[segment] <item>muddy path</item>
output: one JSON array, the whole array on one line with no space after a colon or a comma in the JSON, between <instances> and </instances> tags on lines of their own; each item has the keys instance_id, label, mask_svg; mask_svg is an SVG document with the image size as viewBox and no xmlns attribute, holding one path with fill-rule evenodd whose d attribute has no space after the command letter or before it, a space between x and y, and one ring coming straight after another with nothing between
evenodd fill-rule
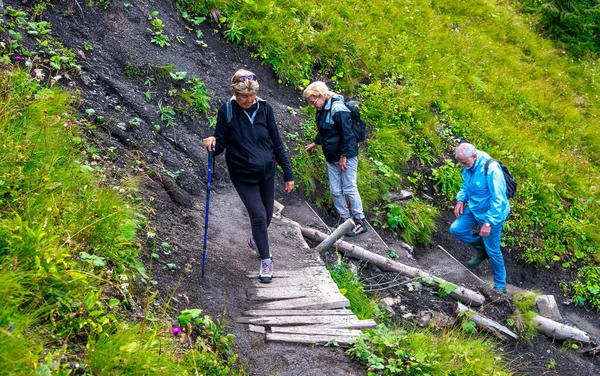
<instances>
[{"instance_id":1,"label":"muddy path","mask_svg":"<svg viewBox=\"0 0 600 376\"><path fill-rule=\"evenodd\" d=\"M364 368L344 355L343 349L326 347L265 343L263 335L248 332L244 325L236 324L231 320L248 308L244 285L247 272L258 270L258 261L246 245L250 232L248 216L229 180L223 158L217 157L213 181L206 276L200 277L204 229L207 153L201 145L202 138L212 134L207 116L175 118L175 124L167 127L160 117L159 106L175 105L176 101L168 92L183 89L171 80L155 77L151 87L144 84L150 73L147 69L172 65L173 72L187 72L187 78L196 77L203 82L211 97L210 103L213 110L231 95L227 84L232 74L239 68L246 68L258 74L261 87L259 95L272 104L282 135L300 131L302 101L298 91L280 84L273 71L252 58L250 54L225 42L215 26L206 21L197 28L202 31L204 46L194 44L195 36L178 15L173 4L166 0L135 1L129 9L115 2L106 10L98 6L88 8L76 1L68 0L54 5L44 16L53 24L53 35L67 47L76 52L83 68L81 77L74 78L72 90L80 91L80 116L88 118L90 126L86 134L102 159L112 167L114 176L137 176L142 180L143 198L152 208L154 217L149 229L157 235L148 240L144 261L150 270L150 252L158 253L160 257L152 262L151 273L165 299L171 296L174 310L201 307L207 314L217 317L224 313L228 330L235 334L240 363L255 375L359 375L367 373ZM406 251L400 242L384 231L377 234L370 232L356 239L357 244L376 253L385 254L386 245L399 250L399 261L421 268L448 280L477 289L481 283L435 246L441 245L463 264L470 256L470 250L451 238L447 232L451 214L449 210L440 221L432 246ZM598 360L587 357L538 335L531 343L521 341L502 344L503 348L519 372L540 375L600 375ZM507 265L511 294L525 288L555 294L567 320L600 337L600 315L585 307L575 307L557 288L558 275L553 271L538 271L521 263L516 255L507 254ZM286 206L283 214L304 225L326 230L335 227L337 219L306 201L299 191L288 194L283 191L282 176L277 176L276 199ZM417 293L399 285L397 289L377 289L380 297L392 296L402 298L393 308L395 318L401 319L407 313L417 314L421 310L452 311L454 304L425 289ZM303 242L288 225L274 220L270 230L275 266L291 267L315 256L303 248ZM162 48L150 42L148 14L155 11L164 23L164 32L171 39L171 46ZM369 265L363 272L376 290L379 282L392 277ZM500 316L509 311L505 302L495 302L485 308L490 314ZM489 265L479 269L476 274L484 280L492 280ZM24 3L4 0L5 6L21 7ZM144 70L143 76L127 74L133 68ZM554 369L549 369L550 359L557 361ZM98 124L96 116L103 116L105 120ZM182 36L185 44L177 42L177 36ZM295 146L291 140L288 145L292 151ZM94 110L94 117L89 116L89 108ZM169 244L168 248L159 247L163 243ZM174 270L166 264L176 264Z\"/></svg>"}]
</instances>

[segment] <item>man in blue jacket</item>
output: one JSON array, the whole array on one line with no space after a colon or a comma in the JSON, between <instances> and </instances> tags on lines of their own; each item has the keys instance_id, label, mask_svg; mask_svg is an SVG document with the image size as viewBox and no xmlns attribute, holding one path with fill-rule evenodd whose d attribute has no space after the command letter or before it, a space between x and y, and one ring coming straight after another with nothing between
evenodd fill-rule
<instances>
[{"instance_id":1,"label":"man in blue jacket","mask_svg":"<svg viewBox=\"0 0 600 376\"><path fill-rule=\"evenodd\" d=\"M450 227L451 234L459 240L473 246L477 252L475 257L468 261L467 265L472 268L479 266L484 259L490 258L493 272L494 291L506 293L506 274L503 257L500 246L503 225L510 212L510 205L506 193L506 184L502 170L498 163L490 163L486 174L486 161L491 158L488 154L477 149L469 143L461 143L457 148L455 154L456 159L463 168L462 173L463 183L456 197L457 202L454 211L456 219ZM474 233L472 229L478 225L479 231Z\"/></svg>"}]
</instances>

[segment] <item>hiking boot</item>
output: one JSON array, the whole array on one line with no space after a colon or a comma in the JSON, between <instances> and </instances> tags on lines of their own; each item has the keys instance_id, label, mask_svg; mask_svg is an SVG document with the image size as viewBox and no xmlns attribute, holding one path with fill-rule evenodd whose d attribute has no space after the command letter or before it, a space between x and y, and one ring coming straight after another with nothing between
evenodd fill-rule
<instances>
[{"instance_id":1,"label":"hiking boot","mask_svg":"<svg viewBox=\"0 0 600 376\"><path fill-rule=\"evenodd\" d=\"M363 233L368 232L368 228L365 219L354 219L355 224L356 224L354 228L346 233L346 236L350 237L354 237Z\"/></svg>"},{"instance_id":2,"label":"hiking boot","mask_svg":"<svg viewBox=\"0 0 600 376\"><path fill-rule=\"evenodd\" d=\"M475 257L471 259L467 262L467 266L470 268L475 268L479 266L485 259L489 258L485 248L485 245L482 238L478 238L475 242L471 243L471 245L476 251L477 252Z\"/></svg>"},{"instance_id":3,"label":"hiking boot","mask_svg":"<svg viewBox=\"0 0 600 376\"><path fill-rule=\"evenodd\" d=\"M493 290L498 293L505 294L507 293L507 288L505 287L494 287Z\"/></svg>"},{"instance_id":4,"label":"hiking boot","mask_svg":"<svg viewBox=\"0 0 600 376\"><path fill-rule=\"evenodd\" d=\"M262 259L261 261L259 275L259 282L264 283L272 283L273 263L271 258L266 258L268 259Z\"/></svg>"}]
</instances>

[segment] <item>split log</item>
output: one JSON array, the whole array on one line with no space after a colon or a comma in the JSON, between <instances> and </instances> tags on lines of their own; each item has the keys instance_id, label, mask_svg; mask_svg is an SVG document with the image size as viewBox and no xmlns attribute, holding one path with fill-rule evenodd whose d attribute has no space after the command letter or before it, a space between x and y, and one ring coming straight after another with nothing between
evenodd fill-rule
<instances>
[{"instance_id":1,"label":"split log","mask_svg":"<svg viewBox=\"0 0 600 376\"><path fill-rule=\"evenodd\" d=\"M587 344L591 343L591 340L588 334L581 330L576 328L565 325L544 317L537 315L532 319L537 329L548 337L560 340L571 340Z\"/></svg>"},{"instance_id":2,"label":"split log","mask_svg":"<svg viewBox=\"0 0 600 376\"><path fill-rule=\"evenodd\" d=\"M479 314L460 303L457 303L457 307L456 310L457 314L467 313L469 319L475 322L477 326L501 339L506 339L506 336L512 337L514 339L519 339L519 336L513 332L509 329L490 319L484 316Z\"/></svg>"},{"instance_id":3,"label":"split log","mask_svg":"<svg viewBox=\"0 0 600 376\"><path fill-rule=\"evenodd\" d=\"M349 218L332 233L323 240L321 242L315 249L318 253L320 253L330 248L335 242L341 238L350 230L354 228L355 224L351 218Z\"/></svg>"},{"instance_id":4,"label":"split log","mask_svg":"<svg viewBox=\"0 0 600 376\"><path fill-rule=\"evenodd\" d=\"M433 276L426 272L390 259L366 250L362 248L344 241L339 241L335 243L337 250L345 256L362 260L376 265L384 271L395 272L414 278L419 277L423 278L425 282L432 282L441 286L449 284L448 282L440 278ZM485 300L484 296L472 290L462 287L458 287L447 295L457 300L472 306L479 306L483 304ZM322 241L328 236L318 230L301 227L302 234L309 239L316 241Z\"/></svg>"}]
</instances>

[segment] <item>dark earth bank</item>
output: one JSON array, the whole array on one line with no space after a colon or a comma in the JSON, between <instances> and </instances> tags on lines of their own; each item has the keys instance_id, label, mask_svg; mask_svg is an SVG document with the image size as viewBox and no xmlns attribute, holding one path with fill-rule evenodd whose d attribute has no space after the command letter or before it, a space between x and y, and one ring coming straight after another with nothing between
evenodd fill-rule
<instances>
[{"instance_id":1,"label":"dark earth bank","mask_svg":"<svg viewBox=\"0 0 600 376\"><path fill-rule=\"evenodd\" d=\"M248 332L244 325L234 323L233 319L249 307L245 291L249 284L245 274L258 268L258 261L245 244L251 231L247 214L229 180L222 156L217 158L213 182L206 276L200 276L203 242L207 163L207 154L201 143L201 139L212 134L207 118L176 117L174 126L165 127L157 107L176 103L167 91L180 88L172 80L156 78L152 86L153 98L148 102L145 97L144 77L130 77L125 74L126 67L144 68L173 65L175 71L198 77L210 93L213 110L231 95L227 83L237 69L244 67L258 74L261 87L259 95L272 105L283 136L300 131L302 101L300 92L280 84L273 71L252 58L250 54L225 42L217 26L206 21L198 27L203 33L206 47L193 44L194 37L171 3L165 0L134 1L127 10L121 3L112 3L106 10L99 6L89 7L77 1L58 2L42 17L52 23L54 36L77 54L83 73L72 81L81 98L80 111L82 118L90 108L107 120L85 133L105 163L113 167L115 178L134 176L141 178L144 198L154 208L150 231L156 236L148 240L144 261L162 293L163 302L170 297L174 312L188 308L200 308L213 317L225 316L228 331L235 334L240 364L256 375L359 375L367 373L365 368L346 357L340 348L265 343L264 336ZM448 280L475 289L485 289L479 281L436 246L441 246L462 264L471 257L471 250L450 237L447 230L452 218L451 210L446 210L430 247L417 247L410 253L386 231L379 231L381 239L372 231L354 240L356 244L377 253L386 254L386 244L398 250L400 261L423 269ZM539 335L530 342L520 340L500 343L507 357L520 374L545 375L600 375L600 365L597 359ZM505 250L510 294L529 288L555 296L565 320L597 336L600 315L587 307L576 307L559 291L557 281L574 277L561 270L538 270L521 262L518 255ZM369 266L361 269L367 285L381 297L400 297L391 307L397 320L409 320L428 310L452 315L454 303L426 287L411 291L407 280ZM337 218L307 202L300 192L284 193L280 176L277 181L276 198L286 206L282 214L304 225L325 229L335 227ZM300 265L314 254L303 249L301 240L289 225L273 220L270 237L275 257L275 267ZM156 10L172 43L170 47L162 48L150 42L148 14ZM494 300L481 309L483 313L504 323L513 308L508 299L491 296ZM485 264L475 272L482 280L491 281L490 264ZM15 8L33 6L32 1L4 1ZM161 256L151 264L149 254L154 251ZM185 44L176 42L176 35L185 36ZM171 246L167 249L153 247L164 242ZM86 42L92 43L92 51L82 48ZM178 268L172 271L166 264L175 264ZM154 124L161 124L161 131L155 131ZM294 142L289 142L290 151L294 149Z\"/></svg>"}]
</instances>

